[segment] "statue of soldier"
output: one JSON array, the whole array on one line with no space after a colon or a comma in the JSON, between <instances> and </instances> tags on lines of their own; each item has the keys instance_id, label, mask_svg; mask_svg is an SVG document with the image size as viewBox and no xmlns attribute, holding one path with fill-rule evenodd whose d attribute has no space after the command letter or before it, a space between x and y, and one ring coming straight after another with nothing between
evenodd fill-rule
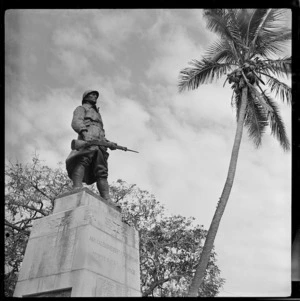
<instances>
[{"instance_id":1,"label":"statue of soldier","mask_svg":"<svg viewBox=\"0 0 300 301\"><path fill-rule=\"evenodd\" d=\"M81 188L83 182L89 185L96 182L100 194L105 200L110 200L109 191L109 187L107 179L108 175L108 164L107 162L109 155L107 151L107 147L103 146L92 145L82 150L72 150L67 159L66 160L66 165L68 176L73 180L73 188ZM78 135L78 140L90 141L93 140L103 140L110 143L109 149L115 150L114 146L118 144L111 142L105 138L105 133L101 116L99 112L99 108L96 107L97 100L99 96L99 92L94 90L89 90L84 93L82 99L82 105L77 107L74 112L71 126Z\"/></svg>"}]
</instances>

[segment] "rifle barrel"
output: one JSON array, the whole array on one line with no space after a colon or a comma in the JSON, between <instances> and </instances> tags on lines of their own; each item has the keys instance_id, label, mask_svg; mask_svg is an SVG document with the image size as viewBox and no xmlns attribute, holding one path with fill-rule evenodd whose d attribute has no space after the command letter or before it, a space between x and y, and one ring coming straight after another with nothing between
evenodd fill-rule
<instances>
[{"instance_id":1,"label":"rifle barrel","mask_svg":"<svg viewBox=\"0 0 300 301\"><path fill-rule=\"evenodd\" d=\"M136 152L134 153L139 153L139 152L134 150L128 149L127 150L127 151Z\"/></svg>"}]
</instances>

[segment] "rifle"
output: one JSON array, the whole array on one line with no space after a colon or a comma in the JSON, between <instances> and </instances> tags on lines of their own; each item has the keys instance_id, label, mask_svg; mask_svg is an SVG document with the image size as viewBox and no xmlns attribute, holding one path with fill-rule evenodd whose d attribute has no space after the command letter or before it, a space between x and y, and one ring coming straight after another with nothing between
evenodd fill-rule
<instances>
[{"instance_id":1,"label":"rifle","mask_svg":"<svg viewBox=\"0 0 300 301\"><path fill-rule=\"evenodd\" d=\"M101 140L93 140L89 141L79 140L73 139L71 143L71 149L74 150L78 150L89 147L90 146L95 145L109 147L113 147L113 148L125 151L129 151L138 153L137 151L129 149L126 147L115 144L114 143Z\"/></svg>"}]
</instances>

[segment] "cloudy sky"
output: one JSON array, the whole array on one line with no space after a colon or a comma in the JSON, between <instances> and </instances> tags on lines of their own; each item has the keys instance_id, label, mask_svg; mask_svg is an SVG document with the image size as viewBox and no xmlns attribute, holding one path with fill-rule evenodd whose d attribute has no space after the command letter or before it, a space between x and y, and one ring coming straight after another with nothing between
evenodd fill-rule
<instances>
[{"instance_id":1,"label":"cloudy sky","mask_svg":"<svg viewBox=\"0 0 300 301\"><path fill-rule=\"evenodd\" d=\"M13 161L30 162L34 151L48 166L55 167L59 161L64 162L70 151L70 141L77 136L70 126L74 109L80 104L84 90L93 89L100 91L99 104L104 123L107 139L139 151L139 154L119 151L110 151L109 166L109 183L121 179L151 192L167 208L169 213L195 217L197 222L208 229L226 178L236 126L235 113L231 105L231 90L228 85L223 88L224 79L215 83L201 86L197 90L178 93L178 73L193 59L199 59L216 36L206 29L201 9L181 9L133 10L118 9L82 10L10 10L5 14L5 159ZM290 294L290 232L291 182L291 153L285 153L267 130L261 148L256 149L244 131L234 186L215 241L219 267L226 282L220 296L286 296ZM289 138L291 138L291 107L278 101ZM290 52L287 48L282 56Z\"/></svg>"}]
</instances>

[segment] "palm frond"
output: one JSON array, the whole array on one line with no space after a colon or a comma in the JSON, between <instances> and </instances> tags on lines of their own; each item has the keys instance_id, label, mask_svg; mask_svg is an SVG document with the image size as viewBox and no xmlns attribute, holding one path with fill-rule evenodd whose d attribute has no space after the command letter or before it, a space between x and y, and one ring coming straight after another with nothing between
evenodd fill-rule
<instances>
[{"instance_id":1,"label":"palm frond","mask_svg":"<svg viewBox=\"0 0 300 301\"><path fill-rule=\"evenodd\" d=\"M249 46L249 44L254 38L259 26L261 23L263 18L267 12L269 10L265 9L254 9L250 12L251 14L251 15L249 19L249 22L247 22L248 26L247 25L246 40L246 45Z\"/></svg>"},{"instance_id":2,"label":"palm frond","mask_svg":"<svg viewBox=\"0 0 300 301\"><path fill-rule=\"evenodd\" d=\"M275 94L276 98L279 94L280 99L284 102L285 100L289 105L291 102L292 92L290 87L286 84L271 76L269 76L267 83L270 87L271 92L275 92Z\"/></svg>"},{"instance_id":3,"label":"palm frond","mask_svg":"<svg viewBox=\"0 0 300 301\"><path fill-rule=\"evenodd\" d=\"M225 9L205 9L204 12L203 16L206 20L207 22L206 27L210 30L216 33L221 36L227 36L228 38L231 37L227 27L227 23L228 17Z\"/></svg>"},{"instance_id":4,"label":"palm frond","mask_svg":"<svg viewBox=\"0 0 300 301\"><path fill-rule=\"evenodd\" d=\"M250 52L253 53L255 52L256 42L257 44L257 39L265 33L266 34L272 34L272 32L278 28L278 22L282 21L281 20L281 17L284 15L285 11L284 9L268 9L266 12L264 8L262 11L263 15L264 16L260 18L260 22L257 28L256 29L252 39L250 42Z\"/></svg>"},{"instance_id":5,"label":"palm frond","mask_svg":"<svg viewBox=\"0 0 300 301\"><path fill-rule=\"evenodd\" d=\"M272 109L272 112L270 112L269 117L271 130L271 134L276 137L282 147L287 152L290 148L290 143L288 138L286 134L285 127L279 112L279 110L276 104L270 97L265 95L264 97L266 101Z\"/></svg>"},{"instance_id":6,"label":"palm frond","mask_svg":"<svg viewBox=\"0 0 300 301\"><path fill-rule=\"evenodd\" d=\"M236 9L237 12L236 17L237 22L242 36L245 42L245 46L246 44L246 39L248 28L248 26L254 11L256 10L252 9Z\"/></svg>"},{"instance_id":7,"label":"palm frond","mask_svg":"<svg viewBox=\"0 0 300 301\"><path fill-rule=\"evenodd\" d=\"M235 64L238 60L238 59L235 55L234 49L233 49L231 44L226 40L218 40L208 47L207 51L206 52L205 57L209 58L213 61L218 62L223 62Z\"/></svg>"},{"instance_id":8,"label":"palm frond","mask_svg":"<svg viewBox=\"0 0 300 301\"><path fill-rule=\"evenodd\" d=\"M241 46L242 48L242 42L239 31L237 25L235 21L235 16L236 12L228 10L222 9L204 9L204 17L207 21L207 28L219 35L221 38L226 39L234 43L234 47Z\"/></svg>"},{"instance_id":9,"label":"palm frond","mask_svg":"<svg viewBox=\"0 0 300 301\"><path fill-rule=\"evenodd\" d=\"M245 125L248 126L249 133L250 139L251 137L258 148L261 142L261 137L263 132L265 128L268 124L267 120L269 119L270 122L271 132L278 140L285 151L290 150L290 145L285 131L285 127L281 118L279 114L279 109L275 103L265 92L259 93L253 85L247 83L249 90L249 95L247 107L247 111L245 121ZM259 126L263 127L260 130ZM256 118L254 114L255 114L256 112Z\"/></svg>"},{"instance_id":10,"label":"palm frond","mask_svg":"<svg viewBox=\"0 0 300 301\"><path fill-rule=\"evenodd\" d=\"M255 95L252 94L250 90L249 89L247 106L245 120L245 125L248 129L248 134L250 138L251 139L252 139L254 143L257 148L261 145L262 137L263 134L268 124L268 119L267 112L257 99Z\"/></svg>"},{"instance_id":11,"label":"palm frond","mask_svg":"<svg viewBox=\"0 0 300 301\"><path fill-rule=\"evenodd\" d=\"M273 112L271 111L273 110L266 101L264 97L265 95L265 93L258 84L257 86L261 91L260 93L254 86L249 83L247 83L250 91L252 95L252 96L255 100L259 101L260 106L262 106L267 113Z\"/></svg>"},{"instance_id":12,"label":"palm frond","mask_svg":"<svg viewBox=\"0 0 300 301\"><path fill-rule=\"evenodd\" d=\"M224 48L224 49L217 53L212 57L212 61L219 62L223 62L231 64L235 64L236 62L236 60L233 53L228 49Z\"/></svg>"},{"instance_id":13,"label":"palm frond","mask_svg":"<svg viewBox=\"0 0 300 301\"><path fill-rule=\"evenodd\" d=\"M252 58L255 55L260 55L263 57L267 57L274 54L278 54L284 52L286 47L288 46L287 42L291 40L291 30L286 28L281 28L271 33L265 33L259 36L256 41L255 49L253 49L253 53L251 55Z\"/></svg>"},{"instance_id":14,"label":"palm frond","mask_svg":"<svg viewBox=\"0 0 300 301\"><path fill-rule=\"evenodd\" d=\"M268 16L271 13L272 9L263 9L261 12L264 14L257 18L258 26L254 26L253 31L251 29L252 35L249 30L249 39L251 35L252 36L253 36L252 39L249 40L249 44L253 50L255 47L256 40L259 35L261 30L262 30ZM254 34L253 32L254 30Z\"/></svg>"},{"instance_id":15,"label":"palm frond","mask_svg":"<svg viewBox=\"0 0 300 301\"><path fill-rule=\"evenodd\" d=\"M252 70L253 74L255 77L257 81L258 86L260 82L261 84L265 85L265 83L262 79L262 78L261 74L257 74L254 70Z\"/></svg>"},{"instance_id":16,"label":"palm frond","mask_svg":"<svg viewBox=\"0 0 300 301\"><path fill-rule=\"evenodd\" d=\"M228 24L228 28L237 45L243 45L242 41L242 37L237 18L239 11L235 9L228 9L228 14L230 18L229 17Z\"/></svg>"},{"instance_id":17,"label":"palm frond","mask_svg":"<svg viewBox=\"0 0 300 301\"><path fill-rule=\"evenodd\" d=\"M271 9L270 12L266 18L263 25L261 30L270 30L272 31L277 28L280 23L280 22L284 21L285 16L286 12L286 9L278 8L280 9Z\"/></svg>"},{"instance_id":18,"label":"palm frond","mask_svg":"<svg viewBox=\"0 0 300 301\"><path fill-rule=\"evenodd\" d=\"M265 72L268 74L272 73L278 76L286 76L291 73L291 57L287 57L289 58L285 58L274 60L266 60L260 61L258 67L259 67L259 71Z\"/></svg>"},{"instance_id":19,"label":"palm frond","mask_svg":"<svg viewBox=\"0 0 300 301\"><path fill-rule=\"evenodd\" d=\"M192 67L188 67L180 71L179 78L179 93L186 89L197 89L200 84L212 82L214 79L218 79L227 72L231 68L231 64L225 63L218 63L204 57L201 61L195 60L188 63Z\"/></svg>"}]
</instances>

